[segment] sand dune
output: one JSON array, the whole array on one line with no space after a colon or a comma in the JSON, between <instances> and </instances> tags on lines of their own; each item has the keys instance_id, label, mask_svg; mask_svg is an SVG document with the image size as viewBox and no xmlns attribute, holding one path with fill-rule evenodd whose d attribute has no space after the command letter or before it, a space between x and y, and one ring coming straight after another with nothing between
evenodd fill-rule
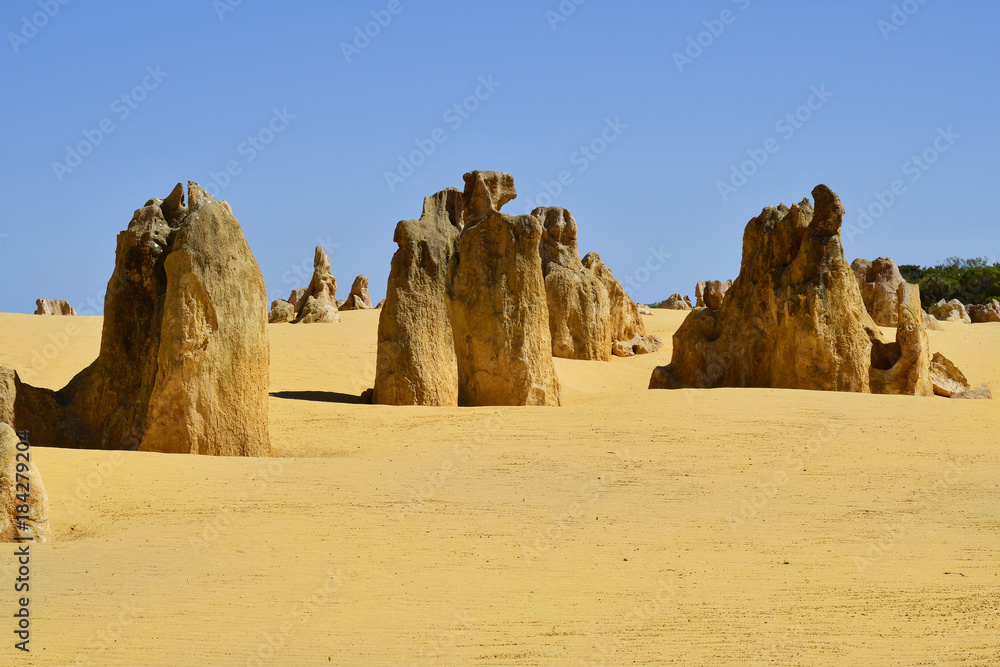
<instances>
[{"instance_id":1,"label":"sand dune","mask_svg":"<svg viewBox=\"0 0 1000 667\"><path fill-rule=\"evenodd\" d=\"M1000 451L997 447L998 402L770 390L648 391L651 368L670 361L670 344L653 354L604 363L555 360L565 402L562 408L395 408L357 404L356 397L373 381L378 311L353 311L335 325L271 325L271 434L275 460L41 449L35 455L49 494L55 542L32 547L32 653L21 665L579 665L583 664L1000 665ZM58 388L97 356L102 320L1 314L0 363L17 368L28 383ZM930 341L978 383L1000 391L1000 325L946 325ZM686 313L656 310L648 329L668 340ZM15 561L9 549L0 558L7 582Z\"/></svg>"}]
</instances>

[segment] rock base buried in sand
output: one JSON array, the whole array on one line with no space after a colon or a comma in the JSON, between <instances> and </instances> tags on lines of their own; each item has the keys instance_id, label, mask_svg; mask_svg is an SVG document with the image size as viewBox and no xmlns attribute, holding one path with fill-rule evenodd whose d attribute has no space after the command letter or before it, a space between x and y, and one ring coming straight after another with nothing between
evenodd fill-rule
<instances>
[{"instance_id":1,"label":"rock base buried in sand","mask_svg":"<svg viewBox=\"0 0 1000 667\"><path fill-rule=\"evenodd\" d=\"M803 389L926 396L943 392L941 375L932 364L918 286L900 282L892 299L885 296L885 304L895 304L897 327L896 341L887 342L866 308L856 275L844 258L840 234L844 211L838 196L824 184L814 189L815 209L807 199L793 207L769 207L748 223L745 232L741 271L719 308L694 309L674 335L672 362L653 371L649 388L676 388L749 387ZM962 390L949 388L946 395Z\"/></svg>"},{"instance_id":2,"label":"rock base buried in sand","mask_svg":"<svg viewBox=\"0 0 1000 667\"><path fill-rule=\"evenodd\" d=\"M532 215L512 216L499 212L501 207L516 196L512 177L508 174L475 171L464 175L465 223L448 266L446 300L449 317L453 331L458 372L458 401L462 406L536 406L560 404L560 388L553 361L546 293L539 248L543 226Z\"/></svg>"},{"instance_id":3,"label":"rock base buried in sand","mask_svg":"<svg viewBox=\"0 0 1000 667\"><path fill-rule=\"evenodd\" d=\"M893 327L898 326L898 307L897 290L904 280L895 262L889 258L881 257L872 262L858 257L851 266L856 276L865 306L869 314L878 326Z\"/></svg>"},{"instance_id":4,"label":"rock base buried in sand","mask_svg":"<svg viewBox=\"0 0 1000 667\"><path fill-rule=\"evenodd\" d=\"M372 309L371 300L368 287L369 285L369 279L363 275L359 275L353 282L349 296L339 308L342 310L361 310Z\"/></svg>"},{"instance_id":5,"label":"rock base buried in sand","mask_svg":"<svg viewBox=\"0 0 1000 667\"><path fill-rule=\"evenodd\" d=\"M30 455L30 448L24 445L19 449L20 439L9 424L0 422L0 542L15 543L18 537L31 538L38 543L52 540L48 516L49 508L48 498L38 470ZM28 493L28 502L17 496L24 493Z\"/></svg>"},{"instance_id":6,"label":"rock base buried in sand","mask_svg":"<svg viewBox=\"0 0 1000 667\"><path fill-rule=\"evenodd\" d=\"M33 445L96 449L114 449L238 456L269 455L268 416L269 343L266 331L266 293L263 277L228 202L217 202L195 183L189 183L187 206L179 183L165 200L152 199L136 211L126 230L118 235L115 268L107 290L100 352L97 360L57 392L22 384L15 373L15 427L30 431Z\"/></svg>"},{"instance_id":7,"label":"rock base buried in sand","mask_svg":"<svg viewBox=\"0 0 1000 667\"><path fill-rule=\"evenodd\" d=\"M35 315L66 316L77 316L77 311L67 301L63 300L38 299L36 302L36 308Z\"/></svg>"},{"instance_id":8,"label":"rock base buried in sand","mask_svg":"<svg viewBox=\"0 0 1000 667\"><path fill-rule=\"evenodd\" d=\"M955 322L969 324L973 323L965 307L959 300L955 299L946 302L942 299L928 309L930 314L940 321Z\"/></svg>"},{"instance_id":9,"label":"rock base buried in sand","mask_svg":"<svg viewBox=\"0 0 1000 667\"><path fill-rule=\"evenodd\" d=\"M967 312L971 319L972 323L991 323L1000 322L1000 302L993 300L987 304L981 305L970 305L966 307Z\"/></svg>"}]
</instances>

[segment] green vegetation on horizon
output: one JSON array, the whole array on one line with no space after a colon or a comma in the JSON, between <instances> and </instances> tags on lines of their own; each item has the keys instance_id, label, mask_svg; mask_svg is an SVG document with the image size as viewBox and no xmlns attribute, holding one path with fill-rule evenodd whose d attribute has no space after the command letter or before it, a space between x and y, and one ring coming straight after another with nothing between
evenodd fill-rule
<instances>
[{"instance_id":1,"label":"green vegetation on horizon","mask_svg":"<svg viewBox=\"0 0 1000 667\"><path fill-rule=\"evenodd\" d=\"M987 258L964 259L956 257L951 257L934 267L920 267L916 265L900 265L899 268L903 278L908 282L919 285L922 304L925 308L943 299L947 301L957 299L966 305L973 304L984 304L993 299L1000 299L1000 263L990 264Z\"/></svg>"}]
</instances>

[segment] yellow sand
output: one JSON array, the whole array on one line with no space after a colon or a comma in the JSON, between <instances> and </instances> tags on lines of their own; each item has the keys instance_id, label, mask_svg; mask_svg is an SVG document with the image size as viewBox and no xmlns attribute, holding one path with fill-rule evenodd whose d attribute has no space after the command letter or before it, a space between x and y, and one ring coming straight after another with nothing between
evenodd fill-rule
<instances>
[{"instance_id":1,"label":"yellow sand","mask_svg":"<svg viewBox=\"0 0 1000 667\"><path fill-rule=\"evenodd\" d=\"M55 543L32 546L31 653L26 657L13 650L12 548L3 550L0 637L0 664L185 665L658 665L669 664L1000 665L1000 402L764 390L646 391L651 369L670 360L669 344L657 354L606 363L556 360L565 404L563 408L445 409L391 408L350 403L373 379L378 312L349 312L338 325L271 325L271 388L270 421L276 459L225 459L170 455L38 449L34 452L49 494ZM17 367L27 382L58 388L97 355L101 320L2 314L0 318L0 363ZM930 339L977 383L1000 389L1000 325L948 325ZM668 341L685 314L659 311L646 322Z\"/></svg>"}]
</instances>

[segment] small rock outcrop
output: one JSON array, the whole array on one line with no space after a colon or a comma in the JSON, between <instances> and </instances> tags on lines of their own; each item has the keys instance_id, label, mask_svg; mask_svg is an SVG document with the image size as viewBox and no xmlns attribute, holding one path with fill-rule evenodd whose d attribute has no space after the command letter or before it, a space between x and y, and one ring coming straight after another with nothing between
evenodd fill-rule
<instances>
[{"instance_id":1,"label":"small rock outcrop","mask_svg":"<svg viewBox=\"0 0 1000 667\"><path fill-rule=\"evenodd\" d=\"M929 313L939 321L955 322L962 323L971 324L972 321L963 304L957 298L946 302L943 299L938 302L929 308Z\"/></svg>"},{"instance_id":2,"label":"small rock outcrop","mask_svg":"<svg viewBox=\"0 0 1000 667\"><path fill-rule=\"evenodd\" d=\"M676 293L660 304L659 308L674 310L683 310L688 311L692 310L692 305L689 297Z\"/></svg>"},{"instance_id":3,"label":"small rock outcrop","mask_svg":"<svg viewBox=\"0 0 1000 667\"><path fill-rule=\"evenodd\" d=\"M135 213L127 229L118 235L115 268L107 290L99 358L58 392L24 385L14 373L14 427L30 431L34 445L220 455L269 455L268 418L269 345L266 330L266 293L263 277L236 218L226 201L217 202L196 183L189 182L187 206L180 183L165 200L151 199Z\"/></svg>"},{"instance_id":4,"label":"small rock outcrop","mask_svg":"<svg viewBox=\"0 0 1000 667\"><path fill-rule=\"evenodd\" d=\"M446 300L454 337L458 371L459 404L464 406L509 405L560 405L560 388L553 361L545 283L539 249L543 226L531 215L512 216L499 212L503 205L516 197L513 179L509 174L473 171L464 176L465 223L448 266Z\"/></svg>"},{"instance_id":5,"label":"small rock outcrop","mask_svg":"<svg viewBox=\"0 0 1000 667\"><path fill-rule=\"evenodd\" d=\"M306 288L298 288L293 290L287 300L292 306L296 314L299 312L304 304L307 290Z\"/></svg>"},{"instance_id":6,"label":"small rock outcrop","mask_svg":"<svg viewBox=\"0 0 1000 667\"><path fill-rule=\"evenodd\" d=\"M881 257L872 262L861 258L855 259L851 266L858 281L859 288L867 311L878 326L893 327L898 326L899 304L897 298L897 290L904 280L895 262L889 258Z\"/></svg>"},{"instance_id":7,"label":"small rock outcrop","mask_svg":"<svg viewBox=\"0 0 1000 667\"><path fill-rule=\"evenodd\" d=\"M272 324L277 323L286 323L294 321L296 317L296 310L290 302L280 299L278 299L272 302L268 317L268 321Z\"/></svg>"},{"instance_id":8,"label":"small rock outcrop","mask_svg":"<svg viewBox=\"0 0 1000 667\"><path fill-rule=\"evenodd\" d=\"M987 304L981 305L970 305L966 307L967 312L973 324L974 323L987 323L1000 322L1000 302L993 300Z\"/></svg>"},{"instance_id":9,"label":"small rock outcrop","mask_svg":"<svg viewBox=\"0 0 1000 667\"><path fill-rule=\"evenodd\" d=\"M610 322L610 304L608 292L602 281L584 267L579 255L577 240L577 222L567 209L539 207L531 213L543 227L539 249L544 279L553 355L560 358L609 361L612 353Z\"/></svg>"},{"instance_id":10,"label":"small rock outcrop","mask_svg":"<svg viewBox=\"0 0 1000 667\"><path fill-rule=\"evenodd\" d=\"M349 295L340 310L361 310L372 309L371 298L369 292L369 279L363 275L359 275L354 281Z\"/></svg>"},{"instance_id":11,"label":"small rock outcrop","mask_svg":"<svg viewBox=\"0 0 1000 667\"><path fill-rule=\"evenodd\" d=\"M450 188L425 198L421 219L398 222L393 239L398 248L392 259L386 295L379 318L376 375L372 403L396 405L458 406L458 372L452 328L446 303L446 279L448 266L464 223L465 202L461 190Z\"/></svg>"},{"instance_id":12,"label":"small rock outcrop","mask_svg":"<svg viewBox=\"0 0 1000 667\"><path fill-rule=\"evenodd\" d=\"M870 383L871 393L922 396L931 396L935 394L930 375L931 358L928 339L923 319L924 312L921 306L918 286L903 282L898 283L895 301L897 310L897 333L895 342L886 343L881 340L880 332L871 331L872 341Z\"/></svg>"},{"instance_id":13,"label":"small rock outcrop","mask_svg":"<svg viewBox=\"0 0 1000 667\"><path fill-rule=\"evenodd\" d=\"M335 323L340 321L338 302L336 295L337 284L331 270L330 258L320 244L315 250L314 257L314 272L308 287L293 290L287 300L275 300L268 315L268 320L270 324L290 322L298 324Z\"/></svg>"},{"instance_id":14,"label":"small rock outcrop","mask_svg":"<svg viewBox=\"0 0 1000 667\"><path fill-rule=\"evenodd\" d=\"M63 300L37 299L35 315L66 316L77 316L77 311L67 301Z\"/></svg>"},{"instance_id":15,"label":"small rock outcrop","mask_svg":"<svg viewBox=\"0 0 1000 667\"><path fill-rule=\"evenodd\" d=\"M37 467L33 460L23 455L18 459L19 450L17 446L21 441L11 426L7 423L0 422L0 542L10 543L17 542L17 538L32 538L37 542L45 542L52 539L48 515L49 505L47 494ZM29 495L27 504L22 501L26 488ZM28 508L25 513L24 504Z\"/></svg>"},{"instance_id":16,"label":"small rock outcrop","mask_svg":"<svg viewBox=\"0 0 1000 667\"><path fill-rule=\"evenodd\" d=\"M704 284L703 293L703 298L704 306L714 310L720 310L726 294L733 284L731 279L726 281L708 281Z\"/></svg>"},{"instance_id":17,"label":"small rock outcrop","mask_svg":"<svg viewBox=\"0 0 1000 667\"><path fill-rule=\"evenodd\" d=\"M844 259L840 233L844 211L838 196L824 184L813 190L815 209L807 199L793 207L769 207L749 222L745 230L741 272L718 310L709 307L694 310L674 335L672 363L654 370L649 388L755 387L885 393L925 396L940 392L930 357L918 286L904 283L897 286L897 334L895 342L886 342L864 305L855 273Z\"/></svg>"},{"instance_id":18,"label":"small rock outcrop","mask_svg":"<svg viewBox=\"0 0 1000 667\"><path fill-rule=\"evenodd\" d=\"M970 389L970 384L965 375L949 360L939 353L935 353L931 359L930 366L930 376L934 393L939 396L950 397Z\"/></svg>"},{"instance_id":19,"label":"small rock outcrop","mask_svg":"<svg viewBox=\"0 0 1000 667\"><path fill-rule=\"evenodd\" d=\"M981 385L977 387L965 390L951 396L950 398L955 399L988 400L992 400L992 393L988 386L985 385Z\"/></svg>"},{"instance_id":20,"label":"small rock outcrop","mask_svg":"<svg viewBox=\"0 0 1000 667\"><path fill-rule=\"evenodd\" d=\"M925 328L929 331L942 331L945 329L936 318L925 311L923 316L924 320Z\"/></svg>"},{"instance_id":21,"label":"small rock outcrop","mask_svg":"<svg viewBox=\"0 0 1000 667\"><path fill-rule=\"evenodd\" d=\"M301 305L294 322L303 324L322 323L334 323L339 321L336 280L332 273L329 257L321 245L315 248L314 263L314 273L309 285L299 298Z\"/></svg>"},{"instance_id":22,"label":"small rock outcrop","mask_svg":"<svg viewBox=\"0 0 1000 667\"><path fill-rule=\"evenodd\" d=\"M719 309L726 294L733 284L732 280L725 281L701 281L697 283L695 291L696 301L695 308L708 307L714 310Z\"/></svg>"}]
</instances>

